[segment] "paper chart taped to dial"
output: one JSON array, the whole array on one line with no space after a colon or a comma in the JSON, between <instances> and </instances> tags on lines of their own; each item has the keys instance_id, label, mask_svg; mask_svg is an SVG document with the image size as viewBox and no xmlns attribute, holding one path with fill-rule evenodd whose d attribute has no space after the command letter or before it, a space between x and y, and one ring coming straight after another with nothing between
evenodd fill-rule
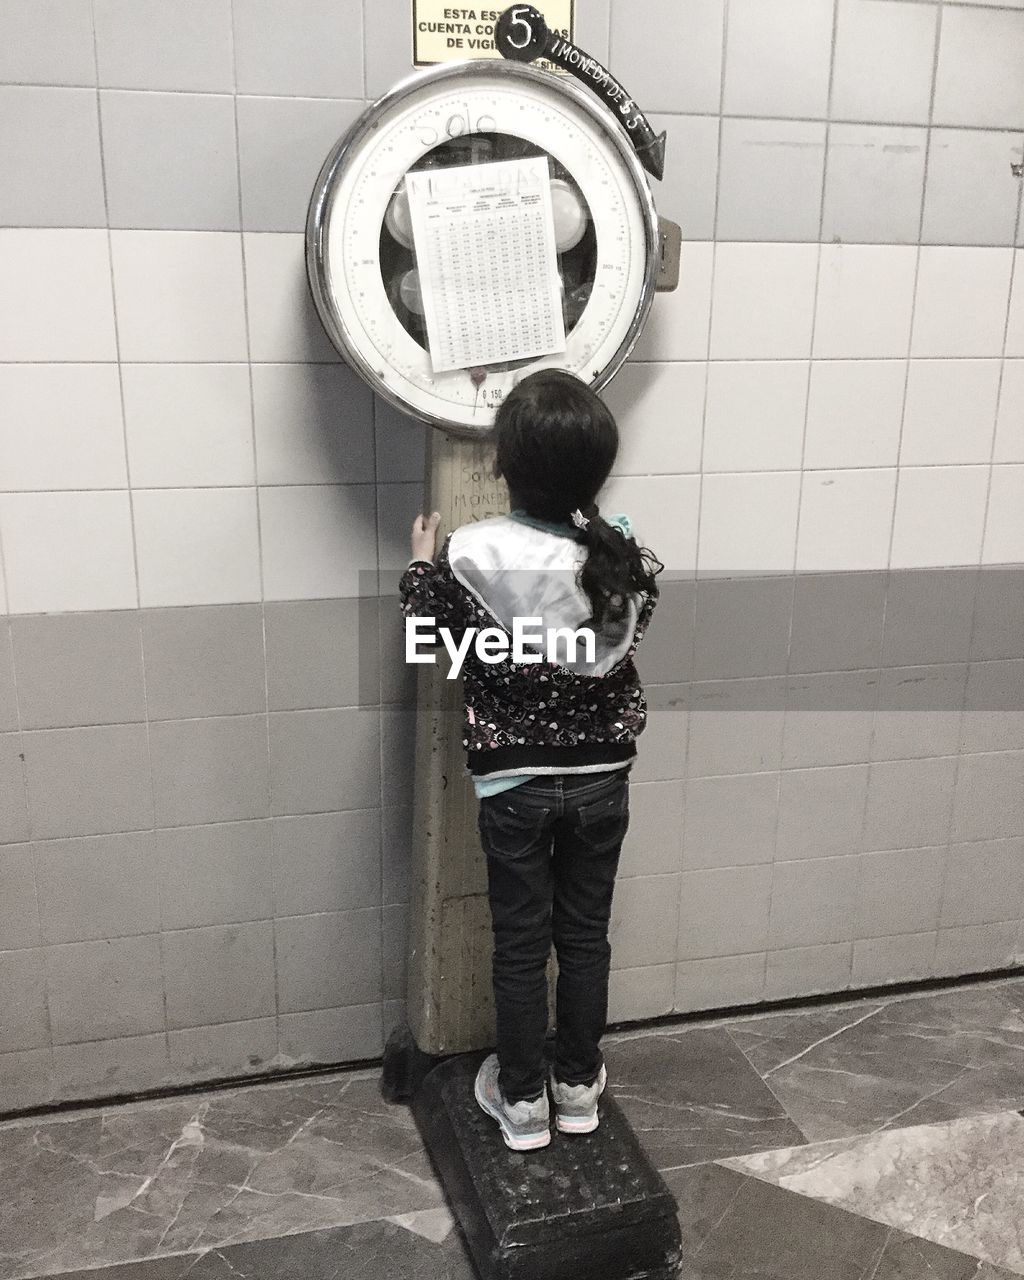
<instances>
[{"instance_id":1,"label":"paper chart taped to dial","mask_svg":"<svg viewBox=\"0 0 1024 1280\"><path fill-rule=\"evenodd\" d=\"M548 160L543 157L418 171L407 174L406 183L433 371L438 373L564 353L566 345Z\"/></svg>"}]
</instances>

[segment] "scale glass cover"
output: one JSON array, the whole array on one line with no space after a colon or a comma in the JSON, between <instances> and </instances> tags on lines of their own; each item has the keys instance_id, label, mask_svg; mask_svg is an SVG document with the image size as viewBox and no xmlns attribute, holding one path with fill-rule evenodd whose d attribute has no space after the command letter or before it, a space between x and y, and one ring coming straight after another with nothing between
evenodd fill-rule
<instances>
[{"instance_id":1,"label":"scale glass cover","mask_svg":"<svg viewBox=\"0 0 1024 1280\"><path fill-rule=\"evenodd\" d=\"M657 213L645 173L626 132L609 109L584 86L568 78L523 64L474 61L437 67L410 77L373 105L333 149L322 170L311 200L307 231L307 267L320 318L335 347L381 397L409 415L454 434L474 437L492 427L494 412L517 381L545 366L566 369L599 391L613 378L640 336L656 290L661 246ZM406 180L410 172L531 159L547 160L566 348L554 354L437 372L432 362Z\"/></svg>"}]
</instances>

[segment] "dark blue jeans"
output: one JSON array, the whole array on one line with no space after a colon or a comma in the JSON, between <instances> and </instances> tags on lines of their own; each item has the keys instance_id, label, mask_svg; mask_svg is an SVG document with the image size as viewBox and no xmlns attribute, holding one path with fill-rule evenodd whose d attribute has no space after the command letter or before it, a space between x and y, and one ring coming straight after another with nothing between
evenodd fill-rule
<instances>
[{"instance_id":1,"label":"dark blue jeans","mask_svg":"<svg viewBox=\"0 0 1024 1280\"><path fill-rule=\"evenodd\" d=\"M540 777L480 802L479 827L487 862L494 941L493 977L501 1090L509 1102L538 1098L545 1087L544 1049L548 1023L546 968L553 943L558 961L556 1008L555 1075L570 1085L594 1083L603 1063L598 1043L606 1027L610 961L609 924L616 871L628 820L628 768L601 774L570 774Z\"/></svg>"}]
</instances>

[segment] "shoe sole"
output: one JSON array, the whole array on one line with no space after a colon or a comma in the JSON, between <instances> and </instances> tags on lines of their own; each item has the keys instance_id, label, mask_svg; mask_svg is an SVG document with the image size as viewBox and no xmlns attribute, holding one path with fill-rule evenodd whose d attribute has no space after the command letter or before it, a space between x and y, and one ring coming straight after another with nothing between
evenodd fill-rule
<instances>
[{"instance_id":1,"label":"shoe sole","mask_svg":"<svg viewBox=\"0 0 1024 1280\"><path fill-rule=\"evenodd\" d=\"M474 1086L474 1095L477 1103L484 1112L498 1123L502 1136L507 1147L514 1151L521 1152L541 1149L549 1145L551 1141L551 1133L549 1129L543 1133L520 1137L510 1133L506 1126L503 1114L495 1108L482 1096L477 1082Z\"/></svg>"},{"instance_id":2,"label":"shoe sole","mask_svg":"<svg viewBox=\"0 0 1024 1280\"><path fill-rule=\"evenodd\" d=\"M564 1116L558 1113L556 1103L555 1125L558 1132L568 1134L586 1134L595 1131L599 1126L598 1107L596 1103L593 1113L581 1116ZM598 1098L602 1096L607 1086L607 1075L605 1074L599 1091Z\"/></svg>"}]
</instances>

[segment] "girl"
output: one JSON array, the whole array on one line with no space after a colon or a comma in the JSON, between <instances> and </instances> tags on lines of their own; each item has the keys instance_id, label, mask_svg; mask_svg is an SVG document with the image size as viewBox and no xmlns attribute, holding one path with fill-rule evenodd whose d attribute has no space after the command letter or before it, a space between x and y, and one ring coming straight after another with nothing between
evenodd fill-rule
<instances>
[{"instance_id":1,"label":"girl","mask_svg":"<svg viewBox=\"0 0 1024 1280\"><path fill-rule=\"evenodd\" d=\"M582 659L574 650L515 663L513 654L492 666L470 653L464 669L465 745L479 803L479 829L486 858L494 936L493 982L497 1019L497 1051L481 1067L474 1086L477 1102L499 1124L507 1146L520 1151L546 1146L551 1138L544 1054L548 1015L546 968L553 941L558 961L555 1052L550 1082L559 1132L588 1133L598 1125L598 1099L607 1081L599 1043L606 1026L610 952L608 929L618 859L628 824L628 776L647 709L633 659L657 601L656 575L663 567L634 541L627 519L604 520L594 503L614 464L620 437L608 407L583 383L563 371L544 370L519 382L498 412L495 425L496 474L509 484L513 514L461 527L448 538L435 565L433 558L440 516L419 517L412 528L412 559L400 585L404 615L431 618L454 633L497 626L511 632L514 618L542 620L542 628L592 629L596 644Z\"/></svg>"}]
</instances>

